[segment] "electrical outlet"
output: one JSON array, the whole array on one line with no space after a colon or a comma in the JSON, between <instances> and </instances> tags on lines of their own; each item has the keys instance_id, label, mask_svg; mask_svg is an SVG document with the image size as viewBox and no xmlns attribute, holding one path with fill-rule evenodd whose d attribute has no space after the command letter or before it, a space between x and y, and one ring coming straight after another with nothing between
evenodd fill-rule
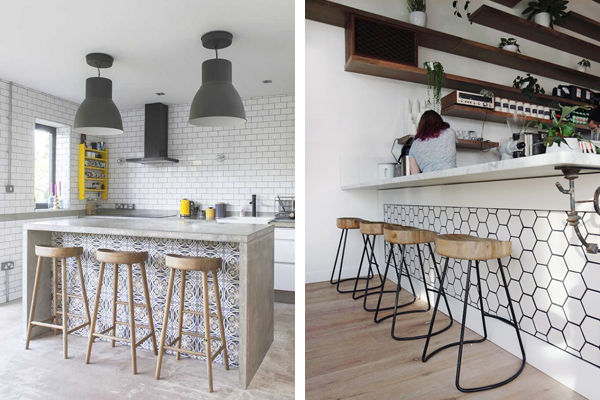
<instances>
[{"instance_id":1,"label":"electrical outlet","mask_svg":"<svg viewBox=\"0 0 600 400\"><path fill-rule=\"evenodd\" d=\"M135 208L135 204L127 204L127 208L131 210L134 210Z\"/></svg>"},{"instance_id":2,"label":"electrical outlet","mask_svg":"<svg viewBox=\"0 0 600 400\"><path fill-rule=\"evenodd\" d=\"M4 262L0 264L0 270L2 271L14 269L14 262L10 261L8 262Z\"/></svg>"},{"instance_id":3,"label":"electrical outlet","mask_svg":"<svg viewBox=\"0 0 600 400\"><path fill-rule=\"evenodd\" d=\"M14 191L14 186L12 185L7 185L5 186L6 192L7 193L13 193Z\"/></svg>"}]
</instances>

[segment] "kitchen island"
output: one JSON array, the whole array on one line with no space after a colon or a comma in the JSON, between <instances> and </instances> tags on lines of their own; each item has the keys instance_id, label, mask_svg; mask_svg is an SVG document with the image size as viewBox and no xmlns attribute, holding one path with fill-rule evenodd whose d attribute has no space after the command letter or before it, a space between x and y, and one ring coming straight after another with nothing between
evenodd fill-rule
<instances>
[{"instance_id":1,"label":"kitchen island","mask_svg":"<svg viewBox=\"0 0 600 400\"><path fill-rule=\"evenodd\" d=\"M165 300L167 292L168 270L164 262L165 253L223 258L223 266L219 271L219 283L230 365L239 368L239 380L241 388L247 388L273 341L274 317L274 229L271 225L223 224L208 221L165 219L80 218L38 222L24 225L23 256L23 305L24 321L28 321L36 265L35 246L39 244L51 244L55 246L80 246L84 248L82 263L88 298L91 304L96 293L99 265L95 257L95 250L102 248L126 251L148 251L147 271L150 299L157 336L162 328ZM48 267L43 269L35 319L41 320L51 316L51 293L50 260L44 260ZM202 310L201 277L189 273L186 285L186 309L197 311ZM111 325L111 293L103 290L99 314L99 328ZM77 295L81 294L74 261L69 259L67 268L69 292ZM199 325L198 316L191 314L184 319L184 330L195 331ZM183 347L201 348L203 344L196 337L184 337ZM139 269L134 267L134 285L136 293L141 292ZM127 288L123 280L118 286L119 300L125 300ZM167 340L175 337L177 324L170 320ZM118 320L126 320L127 310L124 305L117 308ZM112 287L112 273L105 274L105 287ZM77 299L70 299L70 309L78 310ZM88 336L87 327L73 334ZM33 337L45 332L45 328L36 328ZM74 325L80 323L78 317L70 317ZM214 361L223 364L222 353ZM179 275L176 275L175 287L179 286ZM140 347L150 349L150 342ZM84 314L81 310L73 314Z\"/></svg>"}]
</instances>

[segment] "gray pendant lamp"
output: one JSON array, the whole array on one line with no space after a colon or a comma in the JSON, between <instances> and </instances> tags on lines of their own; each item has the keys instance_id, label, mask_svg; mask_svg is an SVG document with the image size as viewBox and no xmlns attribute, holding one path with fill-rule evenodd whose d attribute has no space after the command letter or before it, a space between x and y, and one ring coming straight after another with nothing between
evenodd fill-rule
<instances>
[{"instance_id":1,"label":"gray pendant lamp","mask_svg":"<svg viewBox=\"0 0 600 400\"><path fill-rule=\"evenodd\" d=\"M232 83L232 65L230 61L218 58L218 50L230 46L233 38L232 33L221 31L214 31L204 34L201 39L205 48L214 49L216 53L216 58L202 62L202 84L192 102L189 117L189 124L200 126L226 127L246 123L246 116L242 100Z\"/></svg>"},{"instance_id":2,"label":"gray pendant lamp","mask_svg":"<svg viewBox=\"0 0 600 400\"><path fill-rule=\"evenodd\" d=\"M100 77L100 68L110 68L113 63L113 58L109 55L101 53L91 53L86 56L86 60L87 64L98 69L98 77L91 77L86 80L86 98L79 107L75 116L73 127L73 132L98 136L108 136L123 134L123 126L121 116L118 109L112 99L112 80Z\"/></svg>"}]
</instances>

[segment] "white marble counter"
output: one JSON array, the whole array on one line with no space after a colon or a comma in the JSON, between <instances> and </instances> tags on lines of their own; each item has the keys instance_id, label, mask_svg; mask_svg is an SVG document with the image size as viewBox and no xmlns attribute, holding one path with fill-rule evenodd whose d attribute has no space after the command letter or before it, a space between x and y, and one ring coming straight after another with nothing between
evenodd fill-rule
<instances>
[{"instance_id":1,"label":"white marble counter","mask_svg":"<svg viewBox=\"0 0 600 400\"><path fill-rule=\"evenodd\" d=\"M600 168L600 155L562 152L562 153L547 154L493 162L407 176L384 180L373 181L342 186L342 190L371 189L396 189L401 188L446 185L450 184L508 180L554 176L562 176L562 172L554 167L572 166ZM587 170L581 173L600 172Z\"/></svg>"},{"instance_id":2,"label":"white marble counter","mask_svg":"<svg viewBox=\"0 0 600 400\"><path fill-rule=\"evenodd\" d=\"M156 219L150 218L106 218L87 218L56 220L24 224L24 230L63 232L148 237L158 237L162 238L245 243L253 241L273 231L273 226L269 225L241 224L220 224L213 221L195 220L188 220L161 218Z\"/></svg>"}]
</instances>

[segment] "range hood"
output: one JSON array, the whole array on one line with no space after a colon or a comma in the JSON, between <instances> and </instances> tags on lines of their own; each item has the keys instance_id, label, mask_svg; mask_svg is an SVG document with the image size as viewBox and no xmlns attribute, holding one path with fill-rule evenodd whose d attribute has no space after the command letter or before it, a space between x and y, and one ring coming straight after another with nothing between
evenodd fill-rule
<instances>
[{"instance_id":1,"label":"range hood","mask_svg":"<svg viewBox=\"0 0 600 400\"><path fill-rule=\"evenodd\" d=\"M126 159L127 162L147 164L154 163L163 163L165 162L178 163L179 160L168 157L168 106L161 103L145 104L144 153L144 158L132 158Z\"/></svg>"}]
</instances>

